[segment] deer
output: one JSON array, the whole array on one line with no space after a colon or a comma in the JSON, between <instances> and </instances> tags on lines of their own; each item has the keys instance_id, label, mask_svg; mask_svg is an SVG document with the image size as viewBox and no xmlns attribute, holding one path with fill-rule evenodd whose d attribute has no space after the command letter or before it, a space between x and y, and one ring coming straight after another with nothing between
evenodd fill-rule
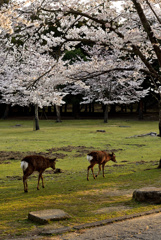
<instances>
[{"instance_id":1,"label":"deer","mask_svg":"<svg viewBox=\"0 0 161 240\"><path fill-rule=\"evenodd\" d=\"M39 187L40 177L42 181L42 187L45 188L42 174L45 170L46 169L50 167L54 170L55 169L56 159L57 158L51 159L38 155L32 155L24 157L21 161L21 167L23 171L23 176L24 192L28 192L28 188L27 179L34 171L38 171L39 173L38 179L37 190L39 190Z\"/></svg>"},{"instance_id":2,"label":"deer","mask_svg":"<svg viewBox=\"0 0 161 240\"><path fill-rule=\"evenodd\" d=\"M103 177L105 177L104 170L105 165L108 161L112 160L113 162L117 162L115 156L115 155L112 151L112 154L108 153L107 153L104 151L93 151L88 154L87 155L87 160L88 160L90 164L87 169L87 181L89 181L89 170L91 169L93 176L94 179L96 179L96 176L97 178L101 170L101 164L102 166ZM93 168L97 163L99 165L99 169L97 174L95 177L94 173Z\"/></svg>"}]
</instances>

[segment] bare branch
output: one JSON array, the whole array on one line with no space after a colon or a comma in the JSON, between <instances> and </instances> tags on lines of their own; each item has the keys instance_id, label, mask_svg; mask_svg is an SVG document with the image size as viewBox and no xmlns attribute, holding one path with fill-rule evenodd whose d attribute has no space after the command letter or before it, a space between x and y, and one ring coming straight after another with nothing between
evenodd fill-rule
<instances>
[{"instance_id":1,"label":"bare branch","mask_svg":"<svg viewBox=\"0 0 161 240\"><path fill-rule=\"evenodd\" d=\"M140 18L142 24L149 38L149 40L150 40L156 55L157 56L160 67L161 67L161 49L159 48L159 44L157 38L156 38L152 29L148 21L142 8L140 3L136 0L132 0L133 3Z\"/></svg>"},{"instance_id":2,"label":"bare branch","mask_svg":"<svg viewBox=\"0 0 161 240\"><path fill-rule=\"evenodd\" d=\"M121 68L117 67L117 68L110 69L102 71L96 71L91 73L86 71L82 71L73 76L70 76L70 78L74 80L74 79L79 80L86 80L90 78L93 78L98 77L102 75L107 74L111 72L118 71L132 71L136 68L135 67L127 68ZM82 75L85 74L85 76ZM80 73L80 77L79 75Z\"/></svg>"},{"instance_id":3,"label":"bare branch","mask_svg":"<svg viewBox=\"0 0 161 240\"><path fill-rule=\"evenodd\" d=\"M149 1L147 0L146 1L147 5L148 5L153 13L160 24L161 24L161 20L156 13L152 7Z\"/></svg>"},{"instance_id":4,"label":"bare branch","mask_svg":"<svg viewBox=\"0 0 161 240\"><path fill-rule=\"evenodd\" d=\"M145 57L136 45L132 45L133 50L136 55L139 56L142 61L149 70L150 74L154 77L159 79L160 83L161 81L161 77L158 73L156 70L155 72L155 70Z\"/></svg>"}]
</instances>

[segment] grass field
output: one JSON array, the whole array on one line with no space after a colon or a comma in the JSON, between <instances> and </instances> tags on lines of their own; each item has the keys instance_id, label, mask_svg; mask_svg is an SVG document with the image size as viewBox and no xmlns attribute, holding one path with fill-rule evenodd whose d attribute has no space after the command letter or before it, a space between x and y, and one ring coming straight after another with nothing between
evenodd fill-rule
<instances>
[{"instance_id":1,"label":"grass field","mask_svg":"<svg viewBox=\"0 0 161 240\"><path fill-rule=\"evenodd\" d=\"M143 137L135 137L135 135L145 134L151 132L158 132L158 121L138 121L110 120L106 125L100 120L64 120L61 124L51 120L40 120L40 131L33 131L33 121L12 120L0 121L0 151L1 154L0 163L0 236L4 239L10 237L20 236L24 236L44 227L28 220L28 213L32 211L55 208L64 210L73 217L69 220L51 223L53 227L69 226L111 218L149 210L160 207L159 205L145 204L135 202L132 198L132 194L135 189L150 186L161 187L161 170L157 168L161 155L161 138L149 136ZM33 174L28 180L29 190L28 194L23 192L22 173L20 166L20 153L27 154L29 152L58 154L58 161L55 167L62 169L64 173L54 174L49 168L44 174L45 188L37 191L36 187L37 183L37 174ZM85 155L93 149L100 150L114 151L116 155L117 163L110 162L106 164L105 171L106 178L102 178L102 172L95 181L90 172L89 181L86 180L87 168L89 164ZM94 171L97 172L99 166L95 166ZM97 132L97 130L105 130L105 132Z\"/></svg>"}]
</instances>

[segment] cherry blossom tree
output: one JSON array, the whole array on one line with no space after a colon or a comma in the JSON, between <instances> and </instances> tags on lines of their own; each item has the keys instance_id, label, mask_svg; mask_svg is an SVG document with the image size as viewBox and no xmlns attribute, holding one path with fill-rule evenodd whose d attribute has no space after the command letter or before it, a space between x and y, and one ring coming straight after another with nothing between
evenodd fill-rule
<instances>
[{"instance_id":1,"label":"cherry blossom tree","mask_svg":"<svg viewBox=\"0 0 161 240\"><path fill-rule=\"evenodd\" d=\"M114 5L115 1L109 0L100 0L80 1L72 0L68 1L64 0L57 0L53 1L49 0L34 0L27 3L23 1L17 5L16 1L13 1L8 8L8 12L3 14L8 19L8 23L4 24L6 29L10 30L10 33L14 32L14 36L15 40L25 42L32 38L40 46L46 47L46 51L55 52L55 56L60 56L65 49L69 50L75 48L79 42L85 45L96 46L103 46L108 49L117 50L121 54L124 52L135 55L135 60L140 59L142 63L134 69L134 76L139 70L150 76L152 86L151 87L161 95L160 90L161 79L160 75L161 61L160 47L161 29L161 4L159 0L154 1L146 0L130 0L122 1L122 7L118 10ZM124 65L120 66L117 61L113 63L112 69L115 70L120 68L120 71L127 71ZM160 103L159 134L161 137L161 102ZM126 60L126 68L131 65L131 57L128 62ZM158 100L161 101L160 96Z\"/></svg>"},{"instance_id":2,"label":"cherry blossom tree","mask_svg":"<svg viewBox=\"0 0 161 240\"><path fill-rule=\"evenodd\" d=\"M103 48L99 49L95 49L91 51L87 54L92 56L88 62L80 61L78 65L77 61L74 65L71 66L72 77L71 74L69 77L75 80L75 84L69 85L65 88L66 91L76 95L81 93L84 97L82 103L83 104L88 104L93 102L97 102L101 103L105 106L104 117L104 122L107 122L108 118L108 106L114 104L129 104L134 102L138 102L142 98L143 98L148 94L148 90L143 90L141 86L144 80L144 77L142 73L135 70L142 63L131 58L131 66L126 67L129 60L122 60L123 55L116 51L110 52ZM117 61L117 65L115 64Z\"/></svg>"},{"instance_id":3,"label":"cherry blossom tree","mask_svg":"<svg viewBox=\"0 0 161 240\"><path fill-rule=\"evenodd\" d=\"M132 52L141 59L145 67L140 69L150 77L149 79L151 86L153 92L157 93L158 97L159 111L159 135L161 138L161 5L160 1L142 1L132 0L133 6L133 11L128 11L128 15L129 14L127 23L129 23L130 17L132 22L130 29L129 34L126 35L126 40L124 44L126 48L128 46L130 52ZM134 19L134 16L133 12L137 14ZM155 4L152 3L155 2ZM127 28L128 30L128 25Z\"/></svg>"},{"instance_id":4,"label":"cherry blossom tree","mask_svg":"<svg viewBox=\"0 0 161 240\"><path fill-rule=\"evenodd\" d=\"M161 97L160 88L161 80L160 76L161 58L160 50L161 26L161 5L159 1L153 1L155 4L147 0L140 0L140 1L133 0L129 1L124 1L122 12L117 13L114 7L111 11L111 1L90 1L80 9L80 6L74 7L63 2L61 11L65 11L66 21L67 24L64 23L64 18L61 24L65 33L61 45L62 46L70 47L71 42L79 41L86 43L102 45L108 47L113 47L113 49L118 49L118 51L126 51L130 53L134 53L141 60L144 65L139 69L150 76L152 88L158 92L159 98L159 136L161 136ZM79 26L78 21L85 22L82 27ZM42 10L47 11L46 5ZM157 62L157 67L152 65ZM72 20L70 25L68 20Z\"/></svg>"},{"instance_id":5,"label":"cherry blossom tree","mask_svg":"<svg viewBox=\"0 0 161 240\"><path fill-rule=\"evenodd\" d=\"M39 131L38 111L38 107L42 108L45 106L57 105L59 106L64 103L63 98L66 94L58 90L56 86L67 80L64 74L66 67L64 66L65 62L60 59L58 61L48 54L44 54L31 48L27 48L23 46L18 48L18 49L13 45L11 50L6 53L6 49L1 46L1 50L0 59L2 64L0 67L0 82L1 102L8 104L24 106L35 105L35 129Z\"/></svg>"}]
</instances>

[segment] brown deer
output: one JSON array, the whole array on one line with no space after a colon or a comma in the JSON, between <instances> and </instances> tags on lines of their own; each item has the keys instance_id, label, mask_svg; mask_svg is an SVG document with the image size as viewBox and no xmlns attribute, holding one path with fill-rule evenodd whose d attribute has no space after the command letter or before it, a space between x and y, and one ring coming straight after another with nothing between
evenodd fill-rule
<instances>
[{"instance_id":1,"label":"brown deer","mask_svg":"<svg viewBox=\"0 0 161 240\"><path fill-rule=\"evenodd\" d=\"M46 170L44 169L51 167L53 169L55 169L56 159L57 158L51 159L41 156L37 155L31 155L23 158L21 162L21 167L23 171L23 176L24 192L28 192L28 187L27 180L28 176L30 176L34 171L38 171L39 173L38 179L37 190L39 190L39 183L41 177L42 182L42 186L44 189L44 185L42 173Z\"/></svg>"},{"instance_id":2,"label":"brown deer","mask_svg":"<svg viewBox=\"0 0 161 240\"><path fill-rule=\"evenodd\" d=\"M103 177L105 177L104 173L104 169L106 162L110 161L111 159L114 162L116 162L115 155L112 151L112 154L107 153L104 151L93 151L87 155L87 159L90 163L90 164L87 169L87 179L89 182L89 171L90 167L93 175L94 180L97 176L98 176L101 170L101 166L102 164ZM96 176L94 174L93 167L96 165L94 164L98 164L99 166L99 170Z\"/></svg>"}]
</instances>

